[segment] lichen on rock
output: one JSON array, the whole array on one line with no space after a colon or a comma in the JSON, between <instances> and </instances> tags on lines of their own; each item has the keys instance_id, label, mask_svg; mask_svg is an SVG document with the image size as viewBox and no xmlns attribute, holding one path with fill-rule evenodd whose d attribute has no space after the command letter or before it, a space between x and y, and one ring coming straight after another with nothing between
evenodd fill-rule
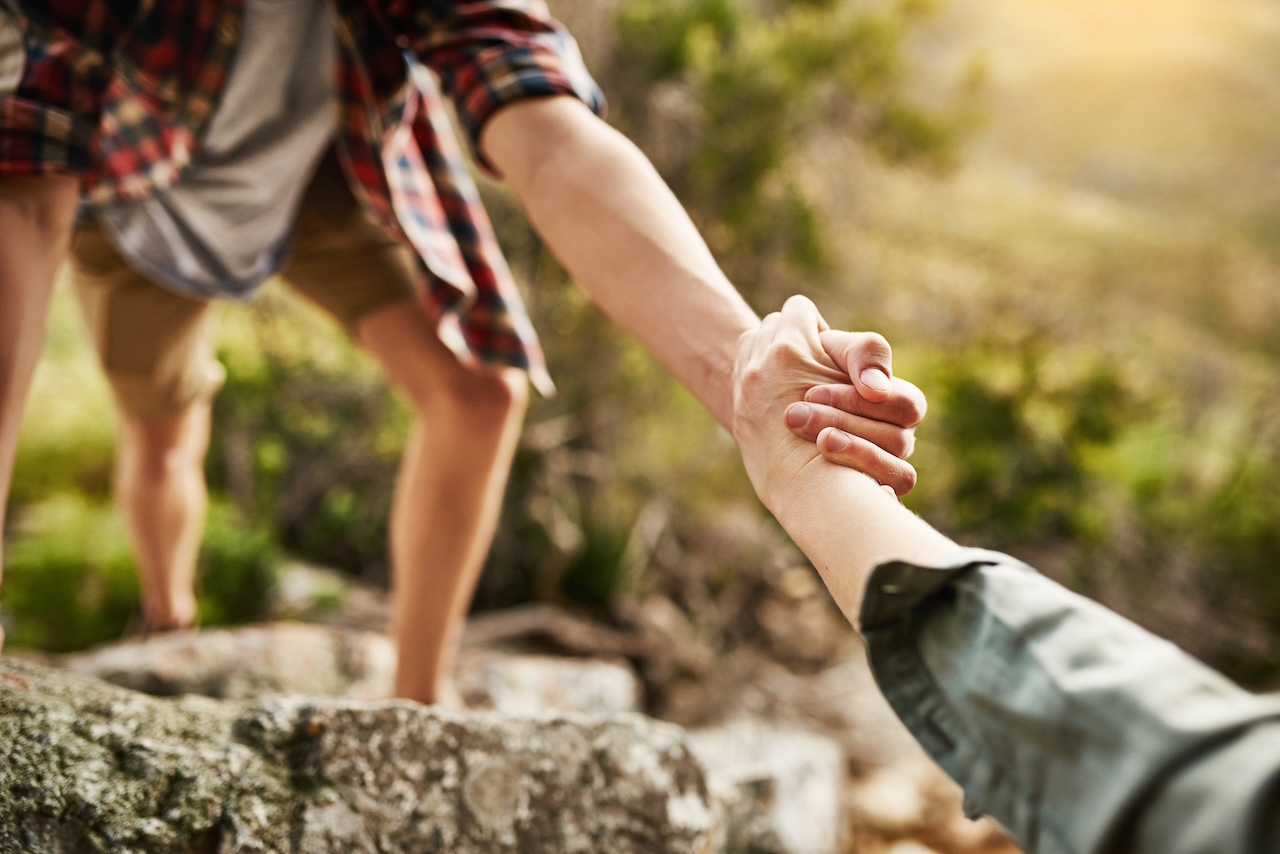
<instances>
[{"instance_id":1,"label":"lichen on rock","mask_svg":"<svg viewBox=\"0 0 1280 854\"><path fill-rule=\"evenodd\" d=\"M254 703L192 697L154 698L72 674L3 658L0 674L0 852L387 852L391 851L492 852L683 852L704 850L719 818L701 767L689 751L683 730L633 714L598 716L559 714L521 717L485 712L447 712L410 703L276 697Z\"/></svg>"}]
</instances>

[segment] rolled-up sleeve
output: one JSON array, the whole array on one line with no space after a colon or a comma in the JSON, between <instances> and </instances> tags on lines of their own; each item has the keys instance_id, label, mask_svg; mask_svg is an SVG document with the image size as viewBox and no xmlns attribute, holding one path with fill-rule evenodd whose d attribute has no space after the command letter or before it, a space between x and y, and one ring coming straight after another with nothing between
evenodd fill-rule
<instances>
[{"instance_id":1,"label":"rolled-up sleeve","mask_svg":"<svg viewBox=\"0 0 1280 854\"><path fill-rule=\"evenodd\" d=\"M424 3L418 19L421 36L414 47L419 59L439 76L444 93L451 99L477 162L492 170L479 147L480 136L488 120L502 107L526 98L566 95L578 98L601 116L606 106L602 92L586 68L576 42L540 0L486 0L482 2Z\"/></svg>"},{"instance_id":2,"label":"rolled-up sleeve","mask_svg":"<svg viewBox=\"0 0 1280 854\"><path fill-rule=\"evenodd\" d=\"M1091 601L1071 593L1012 558L993 552L966 550L939 566L923 567L897 562L880 565L871 576L861 616L873 671L891 705L934 759L964 788L967 814L992 816L1006 826L1031 853L1055 854L1114 851L1122 838L1132 843L1147 836L1145 816L1169 815L1168 798L1212 792L1221 800L1214 814L1242 816L1233 836L1247 847L1179 848L1125 846L1125 852L1212 851L1216 854L1273 851L1264 818L1277 803L1276 721L1280 719L1280 697L1252 695L1171 645ZM1256 782L1243 793L1239 785L1211 785L1222 773ZM1270 746L1270 750L1240 750L1241 742Z\"/></svg>"},{"instance_id":3,"label":"rolled-up sleeve","mask_svg":"<svg viewBox=\"0 0 1280 854\"><path fill-rule=\"evenodd\" d=\"M127 23L117 8L104 0L39 4L40 16L29 15L28 5L12 0L0 0L0 175L16 176L88 171L109 73L107 59Z\"/></svg>"}]
</instances>

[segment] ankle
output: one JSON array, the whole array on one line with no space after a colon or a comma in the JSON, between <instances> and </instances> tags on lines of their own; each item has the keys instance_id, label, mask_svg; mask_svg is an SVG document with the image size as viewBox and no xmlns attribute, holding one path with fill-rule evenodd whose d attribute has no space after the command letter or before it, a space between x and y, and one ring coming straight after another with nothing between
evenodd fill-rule
<instances>
[{"instance_id":1,"label":"ankle","mask_svg":"<svg viewBox=\"0 0 1280 854\"><path fill-rule=\"evenodd\" d=\"M409 686L398 684L394 692L395 698L412 700L423 705L434 706L449 709L463 709L467 706L452 680L427 686L421 685Z\"/></svg>"},{"instance_id":2,"label":"ankle","mask_svg":"<svg viewBox=\"0 0 1280 854\"><path fill-rule=\"evenodd\" d=\"M149 601L144 604L144 612L148 629L152 631L171 631L188 628L194 624L197 612L195 596L186 596Z\"/></svg>"}]
</instances>

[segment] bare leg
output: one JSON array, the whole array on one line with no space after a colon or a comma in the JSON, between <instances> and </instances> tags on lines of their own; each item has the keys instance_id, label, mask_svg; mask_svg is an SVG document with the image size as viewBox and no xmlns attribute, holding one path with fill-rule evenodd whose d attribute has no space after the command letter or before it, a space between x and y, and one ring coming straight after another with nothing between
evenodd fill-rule
<instances>
[{"instance_id":1,"label":"bare leg","mask_svg":"<svg viewBox=\"0 0 1280 854\"><path fill-rule=\"evenodd\" d=\"M43 344L46 315L55 272L68 249L79 190L78 179L69 175L49 178L0 179L0 540L3 532L5 513L21 421L32 374ZM3 567L3 551L0 547L0 572Z\"/></svg>"},{"instance_id":2,"label":"bare leg","mask_svg":"<svg viewBox=\"0 0 1280 854\"><path fill-rule=\"evenodd\" d=\"M123 413L116 465L116 492L128 524L142 586L144 615L149 629L164 631L190 626L196 617L195 570L208 501L203 464L209 441L211 408L208 400L197 400L176 415L157 420L141 420Z\"/></svg>"},{"instance_id":3,"label":"bare leg","mask_svg":"<svg viewBox=\"0 0 1280 854\"><path fill-rule=\"evenodd\" d=\"M358 324L357 338L383 365L390 379L407 394L419 419L403 458L394 497L390 538L395 593L394 632L399 654L395 694L429 704L453 698L453 666L468 607L493 537L527 399L526 378L521 371L468 369L440 342L428 318L415 303L407 301L369 315Z\"/></svg>"}]
</instances>

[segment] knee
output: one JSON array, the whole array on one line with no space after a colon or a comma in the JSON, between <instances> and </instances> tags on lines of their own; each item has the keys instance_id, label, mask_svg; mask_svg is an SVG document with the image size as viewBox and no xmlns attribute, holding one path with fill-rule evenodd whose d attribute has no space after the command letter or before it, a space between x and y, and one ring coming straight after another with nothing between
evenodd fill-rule
<instances>
[{"instance_id":1,"label":"knee","mask_svg":"<svg viewBox=\"0 0 1280 854\"><path fill-rule=\"evenodd\" d=\"M473 429L483 429L483 424L499 427L522 420L528 403L528 382L525 372L512 368L466 368L460 366L459 371L454 371L427 394L419 396L417 407L421 416L435 420L446 418L466 424Z\"/></svg>"},{"instance_id":2,"label":"knee","mask_svg":"<svg viewBox=\"0 0 1280 854\"><path fill-rule=\"evenodd\" d=\"M120 469L123 480L141 483L154 483L192 475L203 476L204 447L169 423L131 422L122 427L119 452L121 464Z\"/></svg>"},{"instance_id":3,"label":"knee","mask_svg":"<svg viewBox=\"0 0 1280 854\"><path fill-rule=\"evenodd\" d=\"M492 421L509 421L522 419L528 402L528 381L525 372L512 368L465 369L465 377L447 384L443 392L448 398L447 406L452 410L481 415Z\"/></svg>"},{"instance_id":4,"label":"knee","mask_svg":"<svg viewBox=\"0 0 1280 854\"><path fill-rule=\"evenodd\" d=\"M180 447L157 444L139 443L122 450L122 473L125 480L137 483L153 483L169 481L200 469L200 465Z\"/></svg>"}]
</instances>

